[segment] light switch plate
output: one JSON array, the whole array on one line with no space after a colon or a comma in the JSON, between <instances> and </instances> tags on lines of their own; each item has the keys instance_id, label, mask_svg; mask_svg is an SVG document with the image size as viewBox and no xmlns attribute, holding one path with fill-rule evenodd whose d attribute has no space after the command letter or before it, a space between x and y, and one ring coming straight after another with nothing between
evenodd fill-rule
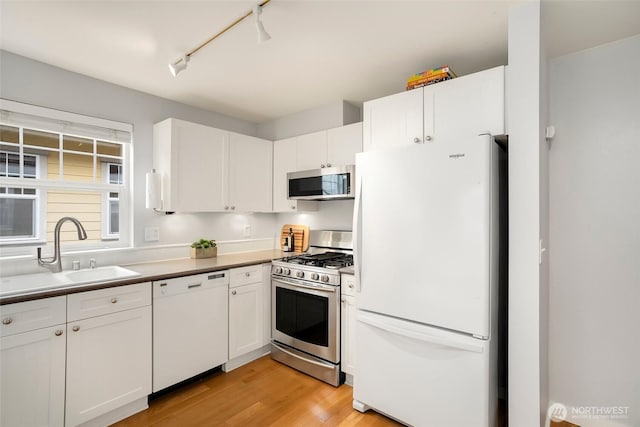
<instances>
[{"instance_id":1,"label":"light switch plate","mask_svg":"<svg viewBox=\"0 0 640 427\"><path fill-rule=\"evenodd\" d=\"M160 240L159 231L159 227L145 227L145 242L153 242L158 241Z\"/></svg>"},{"instance_id":2,"label":"light switch plate","mask_svg":"<svg viewBox=\"0 0 640 427\"><path fill-rule=\"evenodd\" d=\"M250 237L251 235L251 225L248 225L248 224L244 226L244 232L243 230L244 237Z\"/></svg>"}]
</instances>

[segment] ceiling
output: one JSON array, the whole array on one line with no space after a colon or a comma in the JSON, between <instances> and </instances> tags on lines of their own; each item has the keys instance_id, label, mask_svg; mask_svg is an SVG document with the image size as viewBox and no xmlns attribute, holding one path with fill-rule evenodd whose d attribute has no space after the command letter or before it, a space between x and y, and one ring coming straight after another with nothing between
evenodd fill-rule
<instances>
[{"instance_id":1,"label":"ceiling","mask_svg":"<svg viewBox=\"0 0 640 427\"><path fill-rule=\"evenodd\" d=\"M416 72L446 64L461 75L507 63L507 10L520 0L487 1L435 0L396 1L392 0L273 0L263 9L262 22L273 39L258 45L252 15L192 56L187 69L174 78L167 66L249 11L256 2L240 0L230 1L115 1L0 1L0 49L96 78L158 96L258 123L341 100L357 103L404 90L406 78ZM640 1L568 1L550 0L544 2L551 56L561 55L640 33Z\"/></svg>"}]
</instances>

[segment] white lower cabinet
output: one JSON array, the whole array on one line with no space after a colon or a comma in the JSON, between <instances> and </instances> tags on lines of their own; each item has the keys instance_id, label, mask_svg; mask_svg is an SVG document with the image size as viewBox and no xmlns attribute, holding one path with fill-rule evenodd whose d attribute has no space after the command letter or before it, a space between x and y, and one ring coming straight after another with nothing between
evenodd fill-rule
<instances>
[{"instance_id":1,"label":"white lower cabinet","mask_svg":"<svg viewBox=\"0 0 640 427\"><path fill-rule=\"evenodd\" d=\"M229 360L257 349L264 345L264 287L262 282L263 270L261 265L231 269L231 276L229 288Z\"/></svg>"},{"instance_id":2,"label":"white lower cabinet","mask_svg":"<svg viewBox=\"0 0 640 427\"><path fill-rule=\"evenodd\" d=\"M61 324L32 331L0 337L0 425L5 427L42 426L64 426L65 384L65 352L66 348L65 325Z\"/></svg>"},{"instance_id":3,"label":"white lower cabinet","mask_svg":"<svg viewBox=\"0 0 640 427\"><path fill-rule=\"evenodd\" d=\"M0 328L0 426L6 427L19 426L64 426L66 335L65 327L66 317L66 296L55 297L0 306L1 317Z\"/></svg>"},{"instance_id":4,"label":"white lower cabinet","mask_svg":"<svg viewBox=\"0 0 640 427\"><path fill-rule=\"evenodd\" d=\"M347 274L342 274L341 277L341 370L346 374L353 376L355 364L354 349L356 321L355 290L355 276ZM347 377L347 382L351 382L351 378Z\"/></svg>"},{"instance_id":5,"label":"white lower cabinet","mask_svg":"<svg viewBox=\"0 0 640 427\"><path fill-rule=\"evenodd\" d=\"M152 332L151 287L150 282L68 295L68 302L66 388L66 426L75 426L92 420L147 397L151 393L152 371ZM81 313L87 305L105 307L99 311L104 314L94 317L75 319L71 317L71 313ZM138 306L132 309L130 295L143 296L136 299ZM109 424L115 420L105 419L96 424ZM119 302L125 303L124 310L120 310Z\"/></svg>"}]
</instances>

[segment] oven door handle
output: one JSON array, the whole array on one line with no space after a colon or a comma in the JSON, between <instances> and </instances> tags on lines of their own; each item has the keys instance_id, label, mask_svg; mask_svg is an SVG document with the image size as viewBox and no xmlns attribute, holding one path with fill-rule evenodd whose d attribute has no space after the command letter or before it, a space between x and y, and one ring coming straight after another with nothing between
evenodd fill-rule
<instances>
[{"instance_id":1,"label":"oven door handle","mask_svg":"<svg viewBox=\"0 0 640 427\"><path fill-rule=\"evenodd\" d=\"M296 282L294 283L285 281L272 277L272 281L293 287L298 288L303 288L328 293L335 293L338 288L333 286L322 287L318 286L312 286L303 284Z\"/></svg>"},{"instance_id":2,"label":"oven door handle","mask_svg":"<svg viewBox=\"0 0 640 427\"><path fill-rule=\"evenodd\" d=\"M324 368L333 368L333 366L332 365L328 363L324 363L302 357L296 354L285 349L281 346L274 342L272 342L272 345L276 347L278 350L283 352L290 356L294 357L294 358L302 360L306 363L314 364L315 365Z\"/></svg>"}]
</instances>

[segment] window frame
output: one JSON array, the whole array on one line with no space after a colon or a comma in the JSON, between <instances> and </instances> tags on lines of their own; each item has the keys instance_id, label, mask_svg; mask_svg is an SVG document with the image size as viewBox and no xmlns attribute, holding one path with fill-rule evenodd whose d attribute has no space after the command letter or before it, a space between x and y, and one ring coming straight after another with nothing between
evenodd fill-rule
<instances>
[{"instance_id":1,"label":"window frame","mask_svg":"<svg viewBox=\"0 0 640 427\"><path fill-rule=\"evenodd\" d=\"M120 217L120 192L118 192L119 197L116 199L112 199L110 195L113 191L107 191L102 194L101 201L102 210L101 221L101 240L114 240L119 239L120 233L111 233L111 207L110 202L117 199L119 208L119 219ZM114 165L121 167L121 180L124 181L124 170L125 166L121 164L107 161L102 161L102 181L110 185L110 166Z\"/></svg>"}]
</instances>

